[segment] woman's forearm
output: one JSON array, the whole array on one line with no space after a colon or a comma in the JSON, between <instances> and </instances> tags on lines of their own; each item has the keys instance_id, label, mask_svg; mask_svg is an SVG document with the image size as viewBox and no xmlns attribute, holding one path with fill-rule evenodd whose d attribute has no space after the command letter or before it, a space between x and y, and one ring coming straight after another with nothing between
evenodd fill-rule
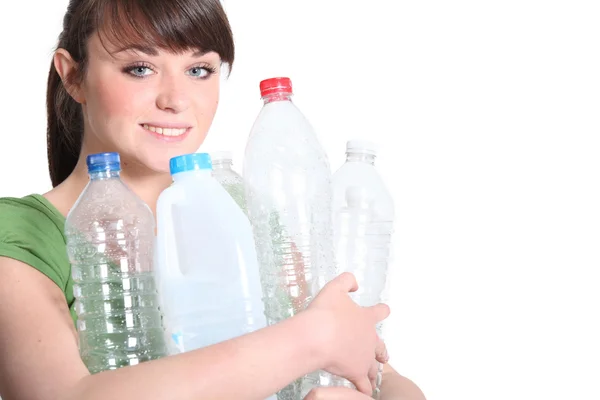
<instances>
[{"instance_id":1,"label":"woman's forearm","mask_svg":"<svg viewBox=\"0 0 600 400\"><path fill-rule=\"evenodd\" d=\"M422 391L409 379L399 374L388 364L385 364L382 379L380 400L426 400Z\"/></svg>"},{"instance_id":2,"label":"woman's forearm","mask_svg":"<svg viewBox=\"0 0 600 400\"><path fill-rule=\"evenodd\" d=\"M67 400L100 400L121 398L131 400L167 400L252 399L263 400L302 375L322 367L323 360L321 347L310 332L315 325L309 310L279 324L209 347L129 367L85 377L69 395Z\"/></svg>"}]
</instances>

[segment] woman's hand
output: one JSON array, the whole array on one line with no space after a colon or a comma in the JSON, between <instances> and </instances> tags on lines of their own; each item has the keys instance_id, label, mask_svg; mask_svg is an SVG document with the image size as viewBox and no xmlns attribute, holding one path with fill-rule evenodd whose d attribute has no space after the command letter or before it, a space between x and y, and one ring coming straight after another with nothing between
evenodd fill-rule
<instances>
[{"instance_id":1,"label":"woman's hand","mask_svg":"<svg viewBox=\"0 0 600 400\"><path fill-rule=\"evenodd\" d=\"M306 311L314 316L315 328L318 332L322 350L325 356L324 369L333 374L344 377L354 384L360 392L371 395L372 391L373 359L385 364L388 360L387 351L385 345L376 332L376 324L388 317L390 311L388 305L380 304L370 307L360 307L350 297L348 293L356 291L358 287L355 277L350 273L343 273L325 285L309 306Z\"/></svg>"},{"instance_id":2,"label":"woman's hand","mask_svg":"<svg viewBox=\"0 0 600 400\"><path fill-rule=\"evenodd\" d=\"M311 391L303 400L365 400L372 399L372 397L355 390L343 387L325 387L321 388L316 388Z\"/></svg>"},{"instance_id":3,"label":"woman's hand","mask_svg":"<svg viewBox=\"0 0 600 400\"><path fill-rule=\"evenodd\" d=\"M377 386L378 376L380 380L381 379L382 379L383 368L383 364L376 360L372 360L374 361L372 362L368 373L368 377L371 384L372 389L375 390Z\"/></svg>"}]
</instances>

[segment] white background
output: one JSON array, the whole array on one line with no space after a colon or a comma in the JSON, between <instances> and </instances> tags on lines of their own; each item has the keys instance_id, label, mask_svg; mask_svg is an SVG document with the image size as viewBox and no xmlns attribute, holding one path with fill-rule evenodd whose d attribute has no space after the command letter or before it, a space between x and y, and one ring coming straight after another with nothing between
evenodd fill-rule
<instances>
[{"instance_id":1,"label":"white background","mask_svg":"<svg viewBox=\"0 0 600 400\"><path fill-rule=\"evenodd\" d=\"M237 59L231 78L225 83L221 107L203 151L233 149L239 169L247 135L260 107L258 81L282 74L293 78L297 103L314 125L335 169L342 164L346 138L370 138L383 145L378 165L396 201L398 215L388 341L393 366L418 383L430 400L600 399L600 294L597 270L600 264L600 12L597 1L477 1L225 0L237 42ZM45 83L51 55L67 0L38 0L34 2L0 2L1 88L0 196L20 196L50 189L45 152Z\"/></svg>"}]
</instances>

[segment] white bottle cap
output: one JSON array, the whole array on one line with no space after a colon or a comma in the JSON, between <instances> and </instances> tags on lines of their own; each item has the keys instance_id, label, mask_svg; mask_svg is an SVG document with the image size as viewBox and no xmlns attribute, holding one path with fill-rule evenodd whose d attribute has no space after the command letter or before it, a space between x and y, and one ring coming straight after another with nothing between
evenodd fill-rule
<instances>
[{"instance_id":1,"label":"white bottle cap","mask_svg":"<svg viewBox=\"0 0 600 400\"><path fill-rule=\"evenodd\" d=\"M353 152L364 153L373 155L377 155L377 150L378 152L377 146L374 142L363 140L351 140L347 142L346 148L347 152Z\"/></svg>"},{"instance_id":2,"label":"white bottle cap","mask_svg":"<svg viewBox=\"0 0 600 400\"><path fill-rule=\"evenodd\" d=\"M233 155L231 151L218 151L210 153L212 161L232 161L233 159Z\"/></svg>"}]
</instances>

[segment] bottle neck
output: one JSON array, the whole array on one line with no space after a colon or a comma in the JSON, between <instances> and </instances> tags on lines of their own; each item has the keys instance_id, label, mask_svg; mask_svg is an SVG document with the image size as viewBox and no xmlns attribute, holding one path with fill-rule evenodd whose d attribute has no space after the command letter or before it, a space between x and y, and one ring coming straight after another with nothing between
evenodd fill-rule
<instances>
[{"instance_id":1,"label":"bottle neck","mask_svg":"<svg viewBox=\"0 0 600 400\"><path fill-rule=\"evenodd\" d=\"M374 165L375 161L375 155L371 154L356 152L347 152L347 155L346 162L359 162L366 163L370 165Z\"/></svg>"},{"instance_id":2,"label":"bottle neck","mask_svg":"<svg viewBox=\"0 0 600 400\"><path fill-rule=\"evenodd\" d=\"M201 170L195 170L176 173L176 174L172 175L172 178L174 182L183 181L192 178L210 178L212 175L212 170L208 169L203 169Z\"/></svg>"},{"instance_id":3,"label":"bottle neck","mask_svg":"<svg viewBox=\"0 0 600 400\"><path fill-rule=\"evenodd\" d=\"M120 170L109 170L105 171L89 172L90 179L93 181L101 180L116 179L120 179Z\"/></svg>"},{"instance_id":4,"label":"bottle neck","mask_svg":"<svg viewBox=\"0 0 600 400\"><path fill-rule=\"evenodd\" d=\"M231 170L233 164L231 160L214 160L212 163L213 170Z\"/></svg>"},{"instance_id":5,"label":"bottle neck","mask_svg":"<svg viewBox=\"0 0 600 400\"><path fill-rule=\"evenodd\" d=\"M265 105L271 103L283 101L291 101L292 99L293 94L291 93L273 93L263 97L263 100Z\"/></svg>"}]
</instances>

